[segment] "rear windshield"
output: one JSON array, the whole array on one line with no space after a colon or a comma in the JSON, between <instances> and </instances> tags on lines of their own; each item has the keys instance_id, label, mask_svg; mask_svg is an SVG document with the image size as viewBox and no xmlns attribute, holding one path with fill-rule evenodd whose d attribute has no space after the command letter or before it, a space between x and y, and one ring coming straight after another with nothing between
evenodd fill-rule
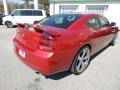
<instances>
[{"instance_id":1,"label":"rear windshield","mask_svg":"<svg viewBox=\"0 0 120 90\"><path fill-rule=\"evenodd\" d=\"M61 28L67 28L75 21L82 16L79 14L57 14L59 15L54 15L44 19L39 22L44 25L56 27Z\"/></svg>"}]
</instances>

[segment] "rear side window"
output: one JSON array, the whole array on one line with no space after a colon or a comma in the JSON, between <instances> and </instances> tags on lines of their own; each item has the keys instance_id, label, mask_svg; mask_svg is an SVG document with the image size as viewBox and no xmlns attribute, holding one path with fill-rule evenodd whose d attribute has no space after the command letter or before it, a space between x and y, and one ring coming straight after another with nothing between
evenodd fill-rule
<instances>
[{"instance_id":1,"label":"rear side window","mask_svg":"<svg viewBox=\"0 0 120 90\"><path fill-rule=\"evenodd\" d=\"M42 16L43 15L42 11L33 11L33 16Z\"/></svg>"},{"instance_id":2,"label":"rear side window","mask_svg":"<svg viewBox=\"0 0 120 90\"><path fill-rule=\"evenodd\" d=\"M107 19L103 17L99 17L99 21L100 21L102 27L110 26L110 24Z\"/></svg>"},{"instance_id":3,"label":"rear side window","mask_svg":"<svg viewBox=\"0 0 120 90\"><path fill-rule=\"evenodd\" d=\"M88 26L93 29L96 30L100 29L100 25L99 21L97 17L93 18L91 18L88 22Z\"/></svg>"},{"instance_id":4,"label":"rear side window","mask_svg":"<svg viewBox=\"0 0 120 90\"><path fill-rule=\"evenodd\" d=\"M32 16L32 10L21 10L20 12L21 16Z\"/></svg>"},{"instance_id":5,"label":"rear side window","mask_svg":"<svg viewBox=\"0 0 120 90\"><path fill-rule=\"evenodd\" d=\"M57 14L59 15L54 15L44 19L41 21L40 22L41 24L55 27L62 28L67 28L75 21L79 18L80 18L81 15L77 14Z\"/></svg>"}]
</instances>

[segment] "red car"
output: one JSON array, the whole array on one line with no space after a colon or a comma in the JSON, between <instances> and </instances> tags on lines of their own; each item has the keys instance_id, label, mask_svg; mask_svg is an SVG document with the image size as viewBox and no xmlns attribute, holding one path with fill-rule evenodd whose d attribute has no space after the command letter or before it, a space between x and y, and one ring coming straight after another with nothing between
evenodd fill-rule
<instances>
[{"instance_id":1,"label":"red car","mask_svg":"<svg viewBox=\"0 0 120 90\"><path fill-rule=\"evenodd\" d=\"M57 14L59 15L54 15L46 18L42 20L37 24L32 26L33 25L29 25L19 24L17 28L16 35L13 41L14 43L14 50L17 56L26 64L35 70L43 74L48 75L60 72L62 71L71 70L72 73L76 74L76 75L81 73L86 69L89 64L91 55L95 54L96 53L105 47L110 44L114 45L116 37L118 33L118 27L116 27L114 21L110 24L107 19L103 16L94 14Z\"/></svg>"}]
</instances>

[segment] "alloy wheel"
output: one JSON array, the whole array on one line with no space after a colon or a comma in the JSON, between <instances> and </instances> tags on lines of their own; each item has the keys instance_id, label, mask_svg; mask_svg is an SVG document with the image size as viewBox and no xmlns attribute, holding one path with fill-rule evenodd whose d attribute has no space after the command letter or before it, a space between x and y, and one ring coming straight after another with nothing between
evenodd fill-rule
<instances>
[{"instance_id":1,"label":"alloy wheel","mask_svg":"<svg viewBox=\"0 0 120 90\"><path fill-rule=\"evenodd\" d=\"M85 70L89 62L90 56L90 50L88 48L84 48L78 56L77 59L76 64L76 68L77 72L81 72Z\"/></svg>"},{"instance_id":2,"label":"alloy wheel","mask_svg":"<svg viewBox=\"0 0 120 90\"><path fill-rule=\"evenodd\" d=\"M12 28L13 26L12 22L8 21L10 22L7 22L6 26L9 28Z\"/></svg>"},{"instance_id":3,"label":"alloy wheel","mask_svg":"<svg viewBox=\"0 0 120 90\"><path fill-rule=\"evenodd\" d=\"M90 60L90 50L88 46L83 47L80 51L79 51L74 60L71 68L71 72L77 75L81 73L88 67Z\"/></svg>"}]
</instances>

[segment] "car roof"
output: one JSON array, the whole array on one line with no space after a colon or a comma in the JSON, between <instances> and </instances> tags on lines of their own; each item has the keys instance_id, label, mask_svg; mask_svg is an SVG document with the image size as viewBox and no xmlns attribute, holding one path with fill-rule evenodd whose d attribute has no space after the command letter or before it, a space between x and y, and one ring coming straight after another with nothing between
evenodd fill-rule
<instances>
[{"instance_id":1,"label":"car roof","mask_svg":"<svg viewBox=\"0 0 120 90\"><path fill-rule=\"evenodd\" d=\"M34 10L41 11L43 9L14 9L17 10Z\"/></svg>"},{"instance_id":2,"label":"car roof","mask_svg":"<svg viewBox=\"0 0 120 90\"><path fill-rule=\"evenodd\" d=\"M85 13L62 13L59 15L75 15L75 16L79 15L87 19L88 17L88 19L94 17L98 17L103 15L98 14ZM60 14L55 14L58 15ZM104 17L105 16L103 16L103 17Z\"/></svg>"},{"instance_id":3,"label":"car roof","mask_svg":"<svg viewBox=\"0 0 120 90\"><path fill-rule=\"evenodd\" d=\"M101 16L99 14L89 13L60 13L62 14L69 15L74 14L72 15L77 15L90 16Z\"/></svg>"}]
</instances>

